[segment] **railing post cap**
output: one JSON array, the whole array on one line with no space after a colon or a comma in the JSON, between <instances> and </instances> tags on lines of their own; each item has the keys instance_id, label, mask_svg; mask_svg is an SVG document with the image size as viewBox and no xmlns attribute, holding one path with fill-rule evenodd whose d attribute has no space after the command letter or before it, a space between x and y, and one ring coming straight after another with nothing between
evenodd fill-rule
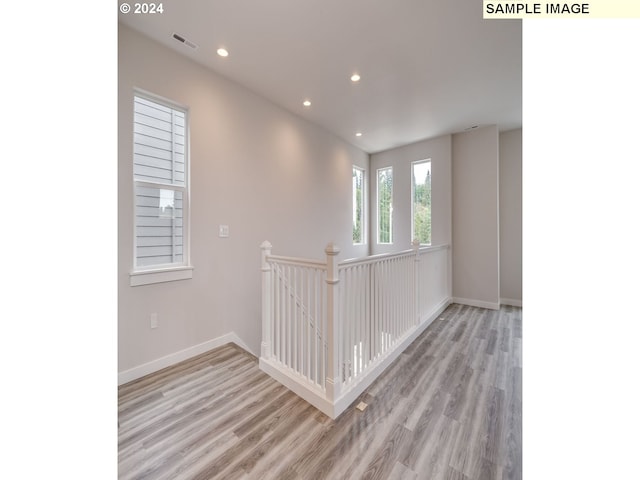
<instances>
[{"instance_id":1,"label":"railing post cap","mask_svg":"<svg viewBox=\"0 0 640 480\"><path fill-rule=\"evenodd\" d=\"M265 240L261 245L260 248L264 250L272 248L272 244L268 241Z\"/></svg>"},{"instance_id":2,"label":"railing post cap","mask_svg":"<svg viewBox=\"0 0 640 480\"><path fill-rule=\"evenodd\" d=\"M325 251L326 255L337 255L340 253L340 249L337 245L332 242L331 242L326 246Z\"/></svg>"}]
</instances>

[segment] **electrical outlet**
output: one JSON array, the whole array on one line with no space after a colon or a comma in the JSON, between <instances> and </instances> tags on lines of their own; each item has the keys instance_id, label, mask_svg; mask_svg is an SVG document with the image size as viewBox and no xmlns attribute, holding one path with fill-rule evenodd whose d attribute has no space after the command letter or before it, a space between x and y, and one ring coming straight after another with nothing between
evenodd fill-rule
<instances>
[{"instance_id":1,"label":"electrical outlet","mask_svg":"<svg viewBox=\"0 0 640 480\"><path fill-rule=\"evenodd\" d=\"M150 316L150 328L153 329L157 328L158 326L158 314L156 313L152 313Z\"/></svg>"}]
</instances>

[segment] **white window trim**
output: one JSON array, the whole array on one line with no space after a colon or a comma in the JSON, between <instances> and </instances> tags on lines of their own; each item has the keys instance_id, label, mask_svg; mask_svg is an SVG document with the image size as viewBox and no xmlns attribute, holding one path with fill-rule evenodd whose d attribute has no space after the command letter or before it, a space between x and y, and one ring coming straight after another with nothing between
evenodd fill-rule
<instances>
[{"instance_id":1,"label":"white window trim","mask_svg":"<svg viewBox=\"0 0 640 480\"><path fill-rule=\"evenodd\" d=\"M147 270L138 270L130 272L130 286L137 286L153 284L181 280L192 279L194 266L166 266Z\"/></svg>"},{"instance_id":2,"label":"white window trim","mask_svg":"<svg viewBox=\"0 0 640 480\"><path fill-rule=\"evenodd\" d=\"M380 201L379 197L380 191L379 176L379 172L385 170L391 170L393 176L393 166L391 165L389 166L383 167L376 170L376 243L379 245L393 245L393 196L394 191L393 182L391 186L391 203L389 223L390 223L389 242L380 242Z\"/></svg>"},{"instance_id":3,"label":"white window trim","mask_svg":"<svg viewBox=\"0 0 640 480\"><path fill-rule=\"evenodd\" d=\"M193 275L194 268L191 261L190 231L191 227L190 206L190 173L191 169L190 146L190 112L188 107L163 97L138 88L133 89L132 105L136 96L160 103L168 107L182 110L185 114L185 185L181 186L150 182L132 180L133 196L132 208L133 212L133 252L132 259L133 265L130 271L130 287L190 279ZM141 186L166 187L183 193L184 220L186 225L183 229L184 260L182 264L169 264L139 267L135 267L136 244L135 223L136 214L135 191L137 185ZM132 163L133 161L133 143L132 145Z\"/></svg>"},{"instance_id":4,"label":"white window trim","mask_svg":"<svg viewBox=\"0 0 640 480\"><path fill-rule=\"evenodd\" d=\"M353 246L362 246L367 244L367 238L366 231L367 233L366 216L366 194L367 190L366 185L366 170L363 168L353 164L352 168L362 172L362 204L361 235L362 241L357 243L353 242ZM354 195L352 191L352 198L354 198Z\"/></svg>"},{"instance_id":5,"label":"white window trim","mask_svg":"<svg viewBox=\"0 0 640 480\"><path fill-rule=\"evenodd\" d=\"M410 219L411 227L411 241L412 243L415 239L414 210L414 202L415 190L413 174L414 174L414 165L422 163L427 163L431 164L431 158L427 159L419 160L411 162L411 169L410 173L411 177L411 215ZM420 243L420 246L431 246L433 243ZM433 180L433 174L432 177Z\"/></svg>"}]
</instances>

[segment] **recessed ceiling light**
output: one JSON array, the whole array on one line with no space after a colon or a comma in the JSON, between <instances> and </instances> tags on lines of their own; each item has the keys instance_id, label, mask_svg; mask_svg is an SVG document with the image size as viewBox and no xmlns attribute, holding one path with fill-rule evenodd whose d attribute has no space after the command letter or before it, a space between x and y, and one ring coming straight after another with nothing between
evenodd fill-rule
<instances>
[{"instance_id":1,"label":"recessed ceiling light","mask_svg":"<svg viewBox=\"0 0 640 480\"><path fill-rule=\"evenodd\" d=\"M305 100L303 103L303 104L305 107L309 107L311 104L310 100Z\"/></svg>"},{"instance_id":2,"label":"recessed ceiling light","mask_svg":"<svg viewBox=\"0 0 640 480\"><path fill-rule=\"evenodd\" d=\"M354 135L357 137L361 137L362 135L362 133L360 132L358 132Z\"/></svg>"},{"instance_id":3,"label":"recessed ceiling light","mask_svg":"<svg viewBox=\"0 0 640 480\"><path fill-rule=\"evenodd\" d=\"M359 74L355 73L351 76L351 81L354 82L354 83L359 81L361 77L360 76Z\"/></svg>"},{"instance_id":4,"label":"recessed ceiling light","mask_svg":"<svg viewBox=\"0 0 640 480\"><path fill-rule=\"evenodd\" d=\"M220 48L217 50L217 54L222 57L226 57L230 54L229 53L225 48Z\"/></svg>"}]
</instances>

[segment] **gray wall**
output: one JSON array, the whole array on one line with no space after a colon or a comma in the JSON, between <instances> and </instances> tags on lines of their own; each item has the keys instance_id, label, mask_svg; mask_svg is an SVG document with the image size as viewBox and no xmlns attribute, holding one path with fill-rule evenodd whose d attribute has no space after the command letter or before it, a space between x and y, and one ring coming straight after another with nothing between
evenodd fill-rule
<instances>
[{"instance_id":1,"label":"gray wall","mask_svg":"<svg viewBox=\"0 0 640 480\"><path fill-rule=\"evenodd\" d=\"M496 309L502 302L519 305L522 299L522 129L499 134L495 125L468 131L427 140L371 155L369 188L371 232L370 244L372 254L395 252L409 248L411 232L410 177L411 162L426 159L432 160L433 215L432 224L433 244L448 243L452 245L452 294L454 301ZM377 222L376 209L376 169L392 166L394 171L393 245L380 245L376 243Z\"/></svg>"},{"instance_id":2,"label":"gray wall","mask_svg":"<svg viewBox=\"0 0 640 480\"><path fill-rule=\"evenodd\" d=\"M257 355L261 338L260 307L260 245L264 239L272 242L275 253L323 259L325 245L332 240L342 248L340 259L367 255L367 246L353 247L351 237L352 164L368 169L368 154L197 64L121 25L119 32L119 105L118 174L119 178L118 285L118 312L119 372L129 370L234 332ZM195 268L192 279L134 287L129 286L129 273L132 263L133 200L132 189L132 107L134 86L189 107L191 131L191 259ZM230 225L230 238L218 238L218 224ZM150 313L158 313L159 328L150 329Z\"/></svg>"},{"instance_id":3,"label":"gray wall","mask_svg":"<svg viewBox=\"0 0 640 480\"><path fill-rule=\"evenodd\" d=\"M492 126L426 140L370 156L344 141L126 27L119 26L119 150L118 313L119 371L130 371L233 333L254 353L258 355L261 336L260 311L260 243L270 240L277 254L323 259L326 243L334 241L342 248L341 259L408 249L411 241L410 166L414 160L432 159L432 244L452 244L452 295L455 300L496 309L501 298L516 301L522 299L521 208L521 129L500 135L500 159L497 127ZM133 252L132 105L134 88L139 88L190 107L191 170L191 259L195 268L192 279L131 288L129 280ZM394 166L394 245L376 245L376 169ZM351 165L363 167L370 192L366 220L371 235L366 246L351 245ZM230 225L230 238L218 238L218 224ZM158 313L159 328L150 329L150 313Z\"/></svg>"},{"instance_id":4,"label":"gray wall","mask_svg":"<svg viewBox=\"0 0 640 480\"><path fill-rule=\"evenodd\" d=\"M369 187L371 229L370 234L371 254L377 254L401 251L411 248L411 163L415 161L431 159L432 177L432 245L451 244L452 190L451 164L452 160L451 135L446 135L437 138L421 141L416 143L371 155ZM376 211L377 169L393 166L393 245L377 245L377 215Z\"/></svg>"},{"instance_id":5,"label":"gray wall","mask_svg":"<svg viewBox=\"0 0 640 480\"><path fill-rule=\"evenodd\" d=\"M452 147L453 165L453 296L456 301L489 308L498 308L500 300L499 234L498 161L498 132L496 126L489 126L453 135Z\"/></svg>"},{"instance_id":6,"label":"gray wall","mask_svg":"<svg viewBox=\"0 0 640 480\"><path fill-rule=\"evenodd\" d=\"M522 129L518 129L501 133L499 137L500 175L499 189L500 205L500 291L501 303L513 304L518 306L522 306Z\"/></svg>"}]
</instances>

